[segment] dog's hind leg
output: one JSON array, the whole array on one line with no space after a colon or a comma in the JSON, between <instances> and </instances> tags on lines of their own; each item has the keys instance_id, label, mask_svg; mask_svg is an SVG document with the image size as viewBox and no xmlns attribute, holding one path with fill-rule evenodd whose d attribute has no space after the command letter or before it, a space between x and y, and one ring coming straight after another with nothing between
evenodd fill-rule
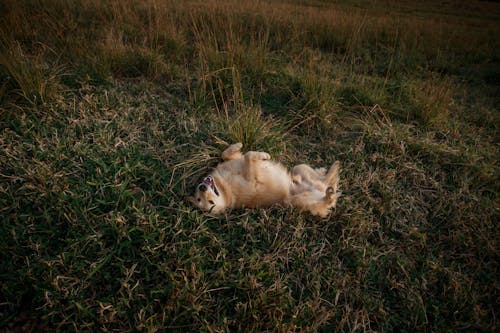
<instances>
[{"instance_id":1,"label":"dog's hind leg","mask_svg":"<svg viewBox=\"0 0 500 333\"><path fill-rule=\"evenodd\" d=\"M339 179L340 163L339 161L336 161L331 167L328 172L325 176L324 181L326 185L331 186L334 190L336 192L338 188Z\"/></svg>"},{"instance_id":2,"label":"dog's hind leg","mask_svg":"<svg viewBox=\"0 0 500 333\"><path fill-rule=\"evenodd\" d=\"M307 211L315 216L319 216L325 219L328 215L331 207L330 198L325 196L325 193L315 190L311 190L313 191L308 191L295 195L290 199L290 203L295 207L301 211Z\"/></svg>"},{"instance_id":3,"label":"dog's hind leg","mask_svg":"<svg viewBox=\"0 0 500 333\"><path fill-rule=\"evenodd\" d=\"M231 145L223 151L222 155L222 159L225 161L231 160L238 159L242 157L241 148L242 148L242 144L241 143L237 143Z\"/></svg>"},{"instance_id":4,"label":"dog's hind leg","mask_svg":"<svg viewBox=\"0 0 500 333\"><path fill-rule=\"evenodd\" d=\"M294 195L289 199L289 203L301 211L310 211L314 216L313 207L316 206L321 200L321 193L313 190L308 190L310 191L305 191L298 194Z\"/></svg>"},{"instance_id":5,"label":"dog's hind leg","mask_svg":"<svg viewBox=\"0 0 500 333\"><path fill-rule=\"evenodd\" d=\"M328 187L324 193L316 190L308 191L292 196L289 202L295 207L301 211L306 211L310 212L313 216L319 216L323 218L326 218L330 212L330 210L336 206L337 199L340 195L340 192L335 191L333 187Z\"/></svg>"},{"instance_id":6,"label":"dog's hind leg","mask_svg":"<svg viewBox=\"0 0 500 333\"><path fill-rule=\"evenodd\" d=\"M303 164L301 164L294 167L293 166L292 172L292 176L296 179L310 183L312 183L316 181L321 180L324 174L325 173L321 174L321 170L311 168L309 165Z\"/></svg>"}]
</instances>

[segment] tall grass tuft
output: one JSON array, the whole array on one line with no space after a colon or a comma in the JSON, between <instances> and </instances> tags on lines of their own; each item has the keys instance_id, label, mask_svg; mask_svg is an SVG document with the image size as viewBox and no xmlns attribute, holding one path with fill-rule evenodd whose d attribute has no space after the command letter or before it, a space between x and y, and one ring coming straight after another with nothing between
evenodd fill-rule
<instances>
[{"instance_id":1,"label":"tall grass tuft","mask_svg":"<svg viewBox=\"0 0 500 333\"><path fill-rule=\"evenodd\" d=\"M253 18L213 6L208 9L206 13L199 13L191 18L191 29L193 33L196 51L200 66L203 71L207 72L234 66L244 73L260 75L265 71L270 58L270 29L268 17Z\"/></svg>"},{"instance_id":2,"label":"tall grass tuft","mask_svg":"<svg viewBox=\"0 0 500 333\"><path fill-rule=\"evenodd\" d=\"M438 128L446 124L450 116L450 110L453 105L453 84L451 79L444 79L433 78L425 80L416 80L411 82L408 87L409 93L413 101L410 111L415 118L422 124L425 126Z\"/></svg>"},{"instance_id":3,"label":"tall grass tuft","mask_svg":"<svg viewBox=\"0 0 500 333\"><path fill-rule=\"evenodd\" d=\"M142 76L154 79L169 71L168 66L163 57L158 50L149 47L136 45L125 42L125 37L122 32L111 29L106 35L102 43L99 54L103 62L103 69L109 71L110 75L117 77L128 77L130 78Z\"/></svg>"},{"instance_id":4,"label":"tall grass tuft","mask_svg":"<svg viewBox=\"0 0 500 333\"><path fill-rule=\"evenodd\" d=\"M307 63L305 67L295 71L298 85L296 93L291 102L296 105L297 109L290 110L289 115L289 128L293 129L298 128L322 129L330 124L334 119L338 110L338 105L335 90L335 86L337 78L332 76L329 69L321 59L321 55L315 54L306 55ZM313 53L311 50L306 53Z\"/></svg>"},{"instance_id":5,"label":"tall grass tuft","mask_svg":"<svg viewBox=\"0 0 500 333\"><path fill-rule=\"evenodd\" d=\"M10 43L3 40L0 44L2 50L0 50L0 64L3 68L7 77L7 81L11 80L13 83L13 91L19 95L28 102L34 105L46 103L57 98L60 93L62 88L60 80L64 73L62 66L50 64L46 62L46 52L54 52L42 47L37 54L29 55L23 50L19 43L14 42Z\"/></svg>"},{"instance_id":6,"label":"tall grass tuft","mask_svg":"<svg viewBox=\"0 0 500 333\"><path fill-rule=\"evenodd\" d=\"M240 142L244 145L245 149L267 149L272 151L279 147L282 147L284 133L282 124L268 115L264 115L259 107L254 104L250 97L245 96L243 89L239 71L234 67L229 68L224 68L209 73L202 78L199 90L206 100L215 112L214 122L219 134L231 143Z\"/></svg>"},{"instance_id":7,"label":"tall grass tuft","mask_svg":"<svg viewBox=\"0 0 500 333\"><path fill-rule=\"evenodd\" d=\"M246 150L251 150L262 149L270 151L279 151L282 147L284 134L281 126L279 122L268 116L264 116L259 108L245 105L240 107L237 114L229 119L224 118L220 120L221 127L221 131L230 142L241 142Z\"/></svg>"}]
</instances>

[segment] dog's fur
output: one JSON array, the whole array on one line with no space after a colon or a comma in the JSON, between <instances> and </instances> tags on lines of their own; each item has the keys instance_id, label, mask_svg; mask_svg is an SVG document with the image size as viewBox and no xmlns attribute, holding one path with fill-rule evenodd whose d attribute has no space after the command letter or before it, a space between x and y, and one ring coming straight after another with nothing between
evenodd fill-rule
<instances>
[{"instance_id":1,"label":"dog's fur","mask_svg":"<svg viewBox=\"0 0 500 333\"><path fill-rule=\"evenodd\" d=\"M312 214L322 217L326 217L335 205L340 194L338 190L340 162L336 161L327 172L324 168L314 169L307 165L303 164L294 167L290 174L282 164L270 161L269 153L250 151L244 154L241 153L242 143L237 143L230 146L222 153L223 163L219 164L203 182L198 185L194 197L188 198L200 209L214 213L221 213L229 208L245 208L264 207L279 203L290 204L302 211L308 211Z\"/></svg>"}]
</instances>

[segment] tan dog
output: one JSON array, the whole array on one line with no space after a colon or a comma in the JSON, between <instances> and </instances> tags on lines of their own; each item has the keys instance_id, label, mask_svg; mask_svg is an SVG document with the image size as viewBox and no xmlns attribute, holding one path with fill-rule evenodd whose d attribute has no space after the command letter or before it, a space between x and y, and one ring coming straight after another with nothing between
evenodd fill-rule
<instances>
[{"instance_id":1,"label":"tan dog","mask_svg":"<svg viewBox=\"0 0 500 333\"><path fill-rule=\"evenodd\" d=\"M241 153L242 143L237 143L228 147L222 154L224 162L218 165L198 186L194 197L189 198L195 205L204 211L209 211L213 213L220 213L229 208L245 208L264 207L279 203L291 204L302 211L308 211L314 215L325 217L336 204L338 196L339 168L340 164L337 160L327 172L324 168L314 169L304 164L295 166L290 174L282 164L270 161L269 153L250 151L244 154Z\"/></svg>"}]
</instances>

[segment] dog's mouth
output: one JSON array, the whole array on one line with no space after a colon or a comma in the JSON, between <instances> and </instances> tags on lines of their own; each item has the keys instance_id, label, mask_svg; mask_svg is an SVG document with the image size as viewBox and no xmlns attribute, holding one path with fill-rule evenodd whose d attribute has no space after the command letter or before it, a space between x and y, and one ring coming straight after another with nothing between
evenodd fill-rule
<instances>
[{"instance_id":1,"label":"dog's mouth","mask_svg":"<svg viewBox=\"0 0 500 333\"><path fill-rule=\"evenodd\" d=\"M219 192L215 184L215 182L212 176L209 176L205 177L202 183L198 185L198 189L203 192L204 192L208 189L206 188L211 188L216 195L219 196Z\"/></svg>"}]
</instances>

